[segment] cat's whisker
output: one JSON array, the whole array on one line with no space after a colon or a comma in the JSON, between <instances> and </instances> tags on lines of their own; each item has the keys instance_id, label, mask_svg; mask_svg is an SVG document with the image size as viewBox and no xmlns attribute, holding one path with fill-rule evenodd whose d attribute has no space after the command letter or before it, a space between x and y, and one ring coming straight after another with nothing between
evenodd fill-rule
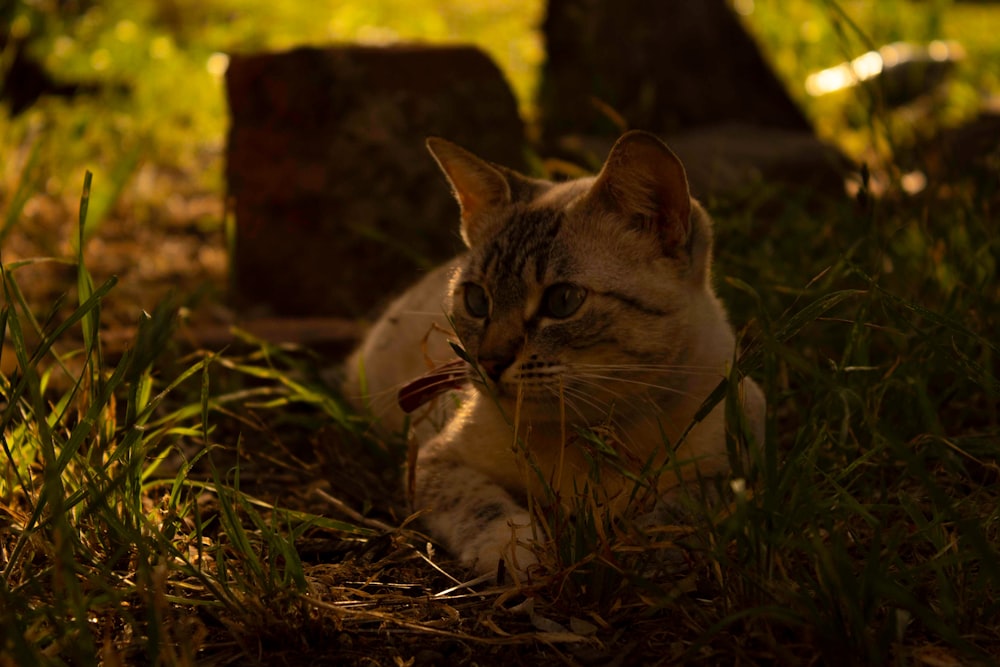
<instances>
[{"instance_id":1,"label":"cat's whisker","mask_svg":"<svg viewBox=\"0 0 1000 667\"><path fill-rule=\"evenodd\" d=\"M563 387L561 391L556 387L551 387L550 391L557 399L563 401L567 407L571 409L578 419L567 419L567 426L585 426L594 422L593 414L608 416L610 412L610 406L591 400L588 394ZM580 405L592 409L592 414L588 414ZM610 418L604 421L614 422Z\"/></svg>"},{"instance_id":2,"label":"cat's whisker","mask_svg":"<svg viewBox=\"0 0 1000 667\"><path fill-rule=\"evenodd\" d=\"M621 401L630 400L631 396L623 392L619 392L611 390L607 387L586 379L570 377L571 382L566 383L568 386L566 390L581 397L585 397L592 401L609 409L613 408L616 402ZM595 392L586 390L585 387L595 387L601 390L600 393L608 397L606 398Z\"/></svg>"},{"instance_id":3,"label":"cat's whisker","mask_svg":"<svg viewBox=\"0 0 1000 667\"><path fill-rule=\"evenodd\" d=\"M658 397L647 391L634 392L616 391L612 388L614 384L605 379L595 379L585 376L573 376L573 382L581 387L595 388L593 392L585 392L594 399L594 393L598 393L612 396L606 401L609 405L613 403L627 408L630 423L645 422L652 424L657 424L657 416L666 410L662 402L662 397ZM697 399L696 395L674 388L655 386L659 389L670 391L675 394ZM583 388L578 388L577 391L584 392Z\"/></svg>"},{"instance_id":4,"label":"cat's whisker","mask_svg":"<svg viewBox=\"0 0 1000 667\"><path fill-rule=\"evenodd\" d=\"M710 369L717 368L717 365L707 364L692 364L670 363L650 363L628 362L605 362L601 363L585 362L575 362L576 365L588 367L600 367L605 366L609 367L636 368L653 368L676 369Z\"/></svg>"},{"instance_id":5,"label":"cat's whisker","mask_svg":"<svg viewBox=\"0 0 1000 667\"><path fill-rule=\"evenodd\" d=\"M411 309L402 309L398 311L398 315L413 316L439 318L443 318L444 314L441 310L433 311L427 311ZM450 331L446 330L444 331L450 334Z\"/></svg>"},{"instance_id":6,"label":"cat's whisker","mask_svg":"<svg viewBox=\"0 0 1000 667\"><path fill-rule=\"evenodd\" d=\"M588 426L598 423L609 426L617 433L628 434L628 430L616 415L615 407L616 403L615 397L609 400L603 400L587 392L569 387L561 387L561 393L555 388L551 391L558 397L564 398L573 408L582 421L581 426ZM588 415L576 405L576 401L592 409L593 413ZM628 435L629 441L632 437Z\"/></svg>"},{"instance_id":7,"label":"cat's whisker","mask_svg":"<svg viewBox=\"0 0 1000 667\"><path fill-rule=\"evenodd\" d=\"M411 384L413 380L405 382L397 383L379 390L356 396L344 395L348 400L360 402L361 400L384 399L392 398L394 400L400 391ZM429 378L437 378L426 385L429 388L450 384L458 380L467 381L472 381L476 379L476 374L468 371L463 375L442 372L440 375L428 375L422 377Z\"/></svg>"},{"instance_id":8,"label":"cat's whisker","mask_svg":"<svg viewBox=\"0 0 1000 667\"><path fill-rule=\"evenodd\" d=\"M559 388L553 387L550 392L558 398L563 398L572 401L577 401L593 409L596 413L601 414L610 409L611 405L596 399L588 393L576 390L570 387L565 387ZM589 421L587 417L574 403L574 407L579 415L585 422Z\"/></svg>"},{"instance_id":9,"label":"cat's whisker","mask_svg":"<svg viewBox=\"0 0 1000 667\"><path fill-rule=\"evenodd\" d=\"M602 426L609 429L614 435L614 440L619 443L624 451L630 454L634 454L641 450L640 444L636 441L631 432L615 415L613 402L605 405L584 399L585 393L576 392L575 398L595 409L598 413L604 415L603 419L597 421ZM583 421L583 427L593 427L596 421L589 419L582 411L573 404L574 409Z\"/></svg>"},{"instance_id":10,"label":"cat's whisker","mask_svg":"<svg viewBox=\"0 0 1000 667\"><path fill-rule=\"evenodd\" d=\"M425 389L434 389L443 386L449 386L453 385L457 382L471 382L476 378L472 375L467 375L463 377L452 375L442 375L421 386ZM407 383L400 386L396 391L397 395L399 391L413 383Z\"/></svg>"},{"instance_id":11,"label":"cat's whisker","mask_svg":"<svg viewBox=\"0 0 1000 667\"><path fill-rule=\"evenodd\" d=\"M619 417L623 412L614 408L619 405L629 405L629 423L633 424L644 422L656 426L658 422L658 417L663 411L662 406L652 397L647 395L641 396L612 393L609 399L603 400L581 389L569 389L578 397L585 397L589 399L588 404L595 408L602 416L606 418L606 422L623 432L630 431ZM636 410L634 404L637 399L641 400L646 405L646 409ZM607 394L607 389L605 385L597 383L585 383L599 388Z\"/></svg>"},{"instance_id":12,"label":"cat's whisker","mask_svg":"<svg viewBox=\"0 0 1000 667\"><path fill-rule=\"evenodd\" d=\"M411 380L387 386L377 391L370 391L363 396L355 396L345 395L347 399L359 404L366 404L372 423L377 423L400 409L400 398L405 389L412 386L415 380ZM420 384L419 393L429 395L425 402L430 402L443 392L439 389L457 388L456 385L468 384L477 381L477 375L468 367L442 367L417 378L425 380Z\"/></svg>"},{"instance_id":13,"label":"cat's whisker","mask_svg":"<svg viewBox=\"0 0 1000 667\"><path fill-rule=\"evenodd\" d=\"M690 392L672 386L608 375L592 373L576 373L571 377L582 380L585 379L595 386L604 387L600 382L613 382L636 386L671 393L676 395L695 398L695 395Z\"/></svg>"},{"instance_id":14,"label":"cat's whisker","mask_svg":"<svg viewBox=\"0 0 1000 667\"><path fill-rule=\"evenodd\" d=\"M561 392L552 387L551 392L556 398L564 403L566 407L570 409L582 421L586 422L586 415L577 405L573 397L566 392L565 391ZM568 426L574 423L572 419L567 419L568 423L563 426Z\"/></svg>"},{"instance_id":15,"label":"cat's whisker","mask_svg":"<svg viewBox=\"0 0 1000 667\"><path fill-rule=\"evenodd\" d=\"M581 376L566 374L562 383L562 391L582 399L586 398L594 408L601 406L599 409L611 408L617 400L630 401L636 397L631 393L611 390L606 386ZM558 386L557 382L546 383L546 387L554 388ZM600 390L599 392L589 391L584 388L592 386ZM610 398L603 398L609 394Z\"/></svg>"},{"instance_id":16,"label":"cat's whisker","mask_svg":"<svg viewBox=\"0 0 1000 667\"><path fill-rule=\"evenodd\" d=\"M721 377L724 375L717 367L705 366L659 365L647 364L643 365L631 364L573 364L573 369L590 371L624 373L658 373L666 375L716 376Z\"/></svg>"}]
</instances>

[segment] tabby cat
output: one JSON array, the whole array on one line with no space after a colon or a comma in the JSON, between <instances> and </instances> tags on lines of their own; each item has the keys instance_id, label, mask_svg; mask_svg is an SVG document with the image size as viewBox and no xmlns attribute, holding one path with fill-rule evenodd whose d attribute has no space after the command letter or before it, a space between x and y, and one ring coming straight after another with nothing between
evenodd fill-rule
<instances>
[{"instance_id":1,"label":"tabby cat","mask_svg":"<svg viewBox=\"0 0 1000 667\"><path fill-rule=\"evenodd\" d=\"M408 411L437 396L413 415L409 436L416 449L409 471L414 504L430 532L466 565L483 574L496 573L502 559L507 570L524 578L537 560L528 498L571 507L582 492L610 511L623 512L635 496L632 472L657 470L655 492L669 504L686 481L727 473L724 403L688 430L699 407L724 376L734 357L735 337L711 285L712 221L690 194L685 172L678 158L654 135L634 130L618 139L598 176L558 183L534 179L481 159L449 141L431 137L426 144L452 186L461 209L461 235L469 250L430 274L393 302L349 361L345 394L372 410L386 430L401 432ZM746 377L738 391L752 440L761 441L765 400L758 386Z\"/></svg>"}]
</instances>

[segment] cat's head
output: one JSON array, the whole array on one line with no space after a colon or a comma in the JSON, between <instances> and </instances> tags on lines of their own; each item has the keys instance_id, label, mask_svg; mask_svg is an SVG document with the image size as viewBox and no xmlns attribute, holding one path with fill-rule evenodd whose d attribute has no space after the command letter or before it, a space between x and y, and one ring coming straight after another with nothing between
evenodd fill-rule
<instances>
[{"instance_id":1,"label":"cat's head","mask_svg":"<svg viewBox=\"0 0 1000 667\"><path fill-rule=\"evenodd\" d=\"M551 409L563 402L574 416L591 420L623 407L622 402L656 388L668 392L683 384L685 371L678 366L694 342L700 302L713 298L708 287L712 236L710 221L699 205L690 198L685 172L678 158L654 135L633 130L618 139L598 176L561 183L532 179L481 159L448 141L429 138L428 147L449 180L461 209L461 234L468 247L451 284L448 311L465 352L478 366L488 390L510 406L521 396L523 415L559 415Z\"/></svg>"}]
</instances>

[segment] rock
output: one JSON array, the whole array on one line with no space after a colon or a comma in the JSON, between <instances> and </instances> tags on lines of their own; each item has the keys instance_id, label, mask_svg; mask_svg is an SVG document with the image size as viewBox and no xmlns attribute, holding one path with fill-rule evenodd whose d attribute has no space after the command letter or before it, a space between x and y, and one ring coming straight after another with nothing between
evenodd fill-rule
<instances>
[{"instance_id":1,"label":"rock","mask_svg":"<svg viewBox=\"0 0 1000 667\"><path fill-rule=\"evenodd\" d=\"M458 211L447 185L423 145L426 135L445 136L496 162L524 168L524 130L514 97L496 66L483 52L471 47L344 47L232 57L226 80L232 120L228 143L226 176L236 218L234 282L238 304L271 314L296 316L365 315L425 269L453 255L461 245L457 232Z\"/></svg>"},{"instance_id":2,"label":"rock","mask_svg":"<svg viewBox=\"0 0 1000 667\"><path fill-rule=\"evenodd\" d=\"M649 2L645 0L550 0L544 26L548 57L543 70L540 105L542 132L547 147L558 148L562 137L577 135L617 136L625 126L667 135L692 127L737 123L809 132L812 127L767 64L756 45L724 0L673 0L669 2ZM604 107L603 114L593 100Z\"/></svg>"},{"instance_id":3,"label":"rock","mask_svg":"<svg viewBox=\"0 0 1000 667\"><path fill-rule=\"evenodd\" d=\"M1000 209L1000 103L995 110L986 109L977 116L956 127L943 129L933 137L916 145L913 151L913 161L917 169L925 170L927 182L934 186L928 190L936 196L959 197L962 190L970 192L972 205L980 207L988 217L988 211Z\"/></svg>"},{"instance_id":4,"label":"rock","mask_svg":"<svg viewBox=\"0 0 1000 667\"><path fill-rule=\"evenodd\" d=\"M957 180L970 176L992 180L993 189L1000 189L1000 111L983 111L976 117L957 127L943 130L936 141L937 151L932 147L926 148L940 163L933 165L941 174L935 173L936 177Z\"/></svg>"},{"instance_id":5,"label":"rock","mask_svg":"<svg viewBox=\"0 0 1000 667\"><path fill-rule=\"evenodd\" d=\"M854 165L836 148L819 140L812 132L736 123L724 123L679 131L662 137L684 164L693 196L705 200L715 198L733 199L746 195L758 184L789 187L802 194L802 200L844 197L844 180L854 169ZM576 138L568 145L574 152L603 159L613 144L613 139L602 137Z\"/></svg>"},{"instance_id":6,"label":"rock","mask_svg":"<svg viewBox=\"0 0 1000 667\"><path fill-rule=\"evenodd\" d=\"M810 197L815 196L844 197L844 180L856 168L838 149L822 141L809 131L756 126L737 123L728 123L715 126L695 128L666 138L685 165L694 195L703 198L715 196L725 197L744 194L759 183L794 188Z\"/></svg>"},{"instance_id":7,"label":"rock","mask_svg":"<svg viewBox=\"0 0 1000 667\"><path fill-rule=\"evenodd\" d=\"M550 0L544 28L549 55L543 71L540 106L544 152L574 163L599 165L617 136L626 128L646 129L662 136L685 163L694 196L739 198L760 184L794 186L808 201L844 196L844 179L854 168L841 152L818 139L806 117L789 96L725 0L676 0L654 4L640 0Z\"/></svg>"}]
</instances>

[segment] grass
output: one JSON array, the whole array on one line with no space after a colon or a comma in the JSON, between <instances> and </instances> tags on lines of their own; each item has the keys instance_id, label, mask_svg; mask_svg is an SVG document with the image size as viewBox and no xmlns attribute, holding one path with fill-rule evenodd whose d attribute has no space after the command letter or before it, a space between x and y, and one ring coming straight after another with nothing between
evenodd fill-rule
<instances>
[{"instance_id":1,"label":"grass","mask_svg":"<svg viewBox=\"0 0 1000 667\"><path fill-rule=\"evenodd\" d=\"M317 358L307 351L250 339L222 353L182 351L173 336L180 305L170 301L140 317L134 342L121 355L104 344L102 307L121 285L94 279L83 258L96 213L86 179L70 257L2 262L0 324L6 373L0 376L0 665L381 664L607 664L997 664L1000 653L1000 288L996 280L999 246L996 175L969 170L960 177L930 178L926 191L910 197L895 189L807 210L789 191L766 191L741 200L710 202L718 226L717 284L736 324L748 324L736 372L749 372L761 382L769 399L767 442L741 471L747 483L721 514L694 506L688 520L651 531L605 521L585 511L577 521L555 516L549 527L559 539L549 578L519 591L459 585L466 575L409 520L397 469L404 456L400 442L380 442L315 373ZM21 277L43 261L68 266L63 297L48 305L28 302ZM27 184L9 201L1 235L12 230L31 191ZM113 191L123 179L97 180ZM25 173L39 168L30 154Z\"/></svg>"},{"instance_id":2,"label":"grass","mask_svg":"<svg viewBox=\"0 0 1000 667\"><path fill-rule=\"evenodd\" d=\"M4 472L0 481L3 661L7 664L228 664L234 661L404 664L412 658L536 663L601 661L620 653L637 662L664 659L690 664L729 662L908 664L950 659L988 664L1000 653L1000 469L998 465L998 289L994 278L998 244L988 196L971 183L953 183L915 199L893 196L762 221L751 209L717 203L719 283L736 322L753 321L738 368L759 377L770 399L767 442L744 472L749 484L723 515L696 512L686 524L636 532L583 515L551 525L563 547L550 578L522 592L456 586L465 574L409 526L393 468L402 459L398 444L374 441L331 391L312 377L310 354L248 340L243 353L178 355L171 345L176 309L168 304L141 319L135 343L117 360L103 354L99 307L116 284L94 285L80 255L74 259L76 304L65 318L37 317L19 294L20 262L3 266L5 347L16 355L17 371L2 379ZM655 559L664 544L680 548L681 565ZM89 179L80 210L80 248L85 242ZM66 337L83 343L80 349L58 353Z\"/></svg>"}]
</instances>

